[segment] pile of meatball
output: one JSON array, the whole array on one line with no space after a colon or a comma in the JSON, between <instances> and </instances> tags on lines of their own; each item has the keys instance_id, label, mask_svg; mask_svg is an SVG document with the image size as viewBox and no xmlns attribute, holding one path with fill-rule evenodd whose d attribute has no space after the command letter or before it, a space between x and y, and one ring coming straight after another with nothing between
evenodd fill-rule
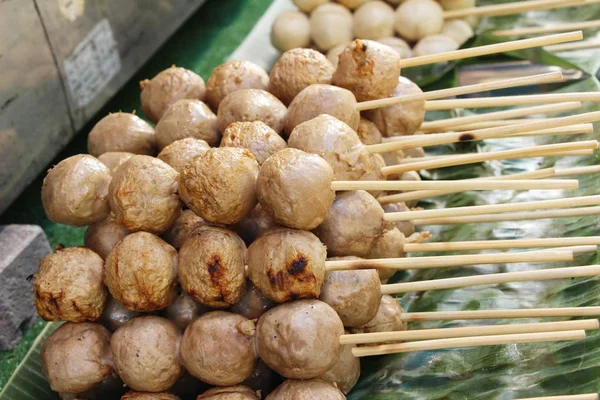
<instances>
[{"instance_id":1,"label":"pile of meatball","mask_svg":"<svg viewBox=\"0 0 600 400\"><path fill-rule=\"evenodd\" d=\"M41 355L43 370L52 388L65 399L316 399L343 399L359 379L360 364L349 348L338 343L341 334L405 330L398 299L381 295L381 286L395 271L369 268L369 258L403 257L402 245L420 235L410 222L391 223L384 220L384 212L410 209L402 203L380 206L375 194L360 190L336 193L330 188L333 180L384 179L379 170L385 160L366 151L365 144L379 143L382 137L415 133L424 116L424 103L417 102L360 113L355 108L357 100L418 92L416 85L392 72L373 74L362 84L349 71L358 53L384 63L393 50L374 42L356 41L342 54L337 70L321 53L308 49L290 49L274 66L269 74L251 62L231 61L216 68L205 85L202 77L184 68L172 67L141 83L141 109L154 126L132 113L111 113L99 121L88 135L88 153L66 158L48 171L42 186L42 201L48 218L55 223L86 227L84 247L60 248L42 259L34 284L36 309L45 321L66 321L46 340ZM340 271L325 271L326 259L364 259L364 268ZM393 153L393 157L422 156L422 149L411 149L411 154ZM419 179L418 173L394 179ZM370 87L374 79L387 85Z\"/></svg>"},{"instance_id":2,"label":"pile of meatball","mask_svg":"<svg viewBox=\"0 0 600 400\"><path fill-rule=\"evenodd\" d=\"M293 0L299 10L283 12L274 21L271 32L271 42L275 48L282 52L299 47L314 48L326 54L334 64L340 52L355 38L373 40L390 46L404 59L416 56L423 56L456 50L474 35L474 28L478 22L477 18L455 19L444 20L444 11L474 7L477 0L337 0L336 2L328 0Z\"/></svg>"}]
</instances>

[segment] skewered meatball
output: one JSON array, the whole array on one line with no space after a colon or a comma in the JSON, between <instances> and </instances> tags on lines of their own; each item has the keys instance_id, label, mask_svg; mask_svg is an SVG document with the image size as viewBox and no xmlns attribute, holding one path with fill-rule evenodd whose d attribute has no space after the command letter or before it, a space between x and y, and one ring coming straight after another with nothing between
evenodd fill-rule
<instances>
[{"instance_id":1,"label":"skewered meatball","mask_svg":"<svg viewBox=\"0 0 600 400\"><path fill-rule=\"evenodd\" d=\"M345 49L348 45L348 43L344 43L336 46L330 49L326 54L327 59L330 61L334 68L338 68L337 67L339 60L339 56Z\"/></svg>"},{"instance_id":2,"label":"skewered meatball","mask_svg":"<svg viewBox=\"0 0 600 400\"><path fill-rule=\"evenodd\" d=\"M378 332L401 331L408 329L406 323L402 321L401 316L404 311L400 305L398 299L388 295L383 295L379 309L375 318L360 328L351 328L352 333L367 333Z\"/></svg>"},{"instance_id":3,"label":"skewered meatball","mask_svg":"<svg viewBox=\"0 0 600 400\"><path fill-rule=\"evenodd\" d=\"M426 153L422 147L417 147L415 148L411 148L402 150L406 158L407 157L416 158L425 157ZM418 135L423 133L417 132L416 131L415 135Z\"/></svg>"},{"instance_id":4,"label":"skewered meatball","mask_svg":"<svg viewBox=\"0 0 600 400\"><path fill-rule=\"evenodd\" d=\"M448 36L439 34L425 36L417 43L413 49L414 56L423 56L447 52L457 50L459 46L457 42L452 38Z\"/></svg>"},{"instance_id":5,"label":"skewered meatball","mask_svg":"<svg viewBox=\"0 0 600 400\"><path fill-rule=\"evenodd\" d=\"M181 334L174 323L164 318L153 316L143 316L132 319L120 328L111 337L111 350L116 370L127 386L136 391L161 392L169 389L183 375L183 368L178 359L178 352L181 339Z\"/></svg>"},{"instance_id":6,"label":"skewered meatball","mask_svg":"<svg viewBox=\"0 0 600 400\"><path fill-rule=\"evenodd\" d=\"M232 122L243 122L262 121L278 133L282 132L285 117L287 110L284 104L278 99L270 93L264 90L254 89L243 89L231 93L224 98L220 104L217 114L218 124L218 129L223 132Z\"/></svg>"},{"instance_id":7,"label":"skewered meatball","mask_svg":"<svg viewBox=\"0 0 600 400\"><path fill-rule=\"evenodd\" d=\"M219 387L213 388L209 390L198 396L196 400L258 400L259 398L256 394L252 389L241 385L236 386L224 387Z\"/></svg>"},{"instance_id":8,"label":"skewered meatball","mask_svg":"<svg viewBox=\"0 0 600 400\"><path fill-rule=\"evenodd\" d=\"M229 147L212 148L203 155L192 160L185 168L179 179L179 190L181 198L189 208L208 222L223 224L232 224L239 221L257 205L256 184L259 167L255 158L247 149Z\"/></svg>"},{"instance_id":9,"label":"skewered meatball","mask_svg":"<svg viewBox=\"0 0 600 400\"><path fill-rule=\"evenodd\" d=\"M387 258L400 258L405 257L405 253L403 251L403 244L406 243L406 237L394 226L393 228L387 230L378 238L374 242L373 247L369 250L368 258L374 259ZM379 277L382 282L386 282L399 270L392 268L378 268L377 270Z\"/></svg>"},{"instance_id":10,"label":"skewered meatball","mask_svg":"<svg viewBox=\"0 0 600 400\"><path fill-rule=\"evenodd\" d=\"M306 13L309 13L314 9L320 5L329 1L330 0L293 0L294 4L302 11Z\"/></svg>"},{"instance_id":11,"label":"skewered meatball","mask_svg":"<svg viewBox=\"0 0 600 400\"><path fill-rule=\"evenodd\" d=\"M390 47L374 41L355 39L340 55L338 65L332 79L332 84L351 90L358 101L373 100L390 96L397 85L400 74L400 55Z\"/></svg>"},{"instance_id":12,"label":"skewered meatball","mask_svg":"<svg viewBox=\"0 0 600 400\"><path fill-rule=\"evenodd\" d=\"M110 170L101 162L89 155L80 154L65 159L49 170L43 182L41 196L44 209L47 216L51 221L68 225L81 226L92 224L102 220L108 216L110 210L107 199L109 184L111 180Z\"/></svg>"},{"instance_id":13,"label":"skewered meatball","mask_svg":"<svg viewBox=\"0 0 600 400\"><path fill-rule=\"evenodd\" d=\"M104 164L110 169L113 174L119 166L125 162L135 154L127 152L107 152L98 156L98 160Z\"/></svg>"},{"instance_id":14,"label":"skewered meatball","mask_svg":"<svg viewBox=\"0 0 600 400\"><path fill-rule=\"evenodd\" d=\"M324 55L315 50L304 48L295 48L284 53L277 61L272 68L270 74L270 78L269 91L283 102L284 104L289 105L296 96L307 87L314 84L330 84L334 69L333 65L327 59Z\"/></svg>"},{"instance_id":15,"label":"skewered meatball","mask_svg":"<svg viewBox=\"0 0 600 400\"><path fill-rule=\"evenodd\" d=\"M375 123L383 136L388 137L414 134L424 121L425 111L425 101L413 101L392 106L366 111L363 116ZM390 97L397 97L416 94L421 94L422 90L415 84L407 78L400 77L398 82Z\"/></svg>"},{"instance_id":16,"label":"skewered meatball","mask_svg":"<svg viewBox=\"0 0 600 400\"><path fill-rule=\"evenodd\" d=\"M365 145L377 144L382 142L382 137L381 133L375 124L365 118L361 118L359 125L357 129L357 133L361 142Z\"/></svg>"},{"instance_id":17,"label":"skewered meatball","mask_svg":"<svg viewBox=\"0 0 600 400\"><path fill-rule=\"evenodd\" d=\"M353 21L354 25L354 36L361 39L371 39L373 40L385 37L389 37L394 35L394 24L395 16L394 9L384 1L378 0L368 2L359 7L354 13Z\"/></svg>"},{"instance_id":18,"label":"skewered meatball","mask_svg":"<svg viewBox=\"0 0 600 400\"><path fill-rule=\"evenodd\" d=\"M173 304L165 309L163 313L164 317L175 323L176 326L182 331L186 329L189 324L201 315L209 311L207 308L196 302L189 296L183 292L181 292Z\"/></svg>"},{"instance_id":19,"label":"skewered meatball","mask_svg":"<svg viewBox=\"0 0 600 400\"><path fill-rule=\"evenodd\" d=\"M195 300L204 305L214 308L228 307L236 303L240 300L246 289L245 273L244 268L246 263L247 253L246 246L239 236L231 231L216 227L206 226L198 229L190 235L181 248L179 254L179 280L184 290Z\"/></svg>"},{"instance_id":20,"label":"skewered meatball","mask_svg":"<svg viewBox=\"0 0 600 400\"><path fill-rule=\"evenodd\" d=\"M348 394L356 384L360 376L360 360L352 354L353 345L344 345L342 348L341 354L339 359L335 366L320 377L323 381L331 382L335 384L337 388L345 394Z\"/></svg>"},{"instance_id":21,"label":"skewered meatball","mask_svg":"<svg viewBox=\"0 0 600 400\"><path fill-rule=\"evenodd\" d=\"M238 303L237 303L230 308L231 312L241 315L249 319L257 319L267 311L275 306L277 304L262 295L259 289L250 282L248 282L246 291Z\"/></svg>"},{"instance_id":22,"label":"skewered meatball","mask_svg":"<svg viewBox=\"0 0 600 400\"><path fill-rule=\"evenodd\" d=\"M308 87L300 92L291 103L285 119L285 132L289 135L299 125L315 118L321 115L329 115L347 124L351 129L356 130L360 120L360 114L357 110L356 105L356 101L352 92L345 89L330 85L322 84L316 84Z\"/></svg>"},{"instance_id":23,"label":"skewered meatball","mask_svg":"<svg viewBox=\"0 0 600 400\"><path fill-rule=\"evenodd\" d=\"M217 128L217 117L206 104L199 100L193 99L183 99L177 101L167 109L163 116L156 126L156 140L159 150L163 150L167 146L172 143L181 139L188 138L193 138L206 141L210 146L214 146L218 145L221 136Z\"/></svg>"},{"instance_id":24,"label":"skewered meatball","mask_svg":"<svg viewBox=\"0 0 600 400\"><path fill-rule=\"evenodd\" d=\"M279 52L284 52L294 48L303 48L310 45L310 23L308 18L304 13L295 11L287 11L278 15L273 23L270 35L271 43Z\"/></svg>"},{"instance_id":25,"label":"skewered meatball","mask_svg":"<svg viewBox=\"0 0 600 400\"><path fill-rule=\"evenodd\" d=\"M247 149L256 159L260 166L269 157L279 151L287 147L286 141L280 137L275 131L261 121L254 121L252 122L235 122L228 126L223 133L223 138L219 147L234 147Z\"/></svg>"},{"instance_id":26,"label":"skewered meatball","mask_svg":"<svg viewBox=\"0 0 600 400\"><path fill-rule=\"evenodd\" d=\"M400 232L404 234L405 237L408 237L414 233L415 233L415 225L410 221L398 221L394 223L397 229L398 228ZM404 203L393 203L387 204L382 206L386 213L391 212L399 212L410 211L410 208Z\"/></svg>"},{"instance_id":27,"label":"skewered meatball","mask_svg":"<svg viewBox=\"0 0 600 400\"><path fill-rule=\"evenodd\" d=\"M346 398L343 393L330 383L317 379L312 379L310 380L287 380L277 388L274 392L267 396L266 400L285 400L289 399L300 400L310 400L314 399L325 400L345 400Z\"/></svg>"},{"instance_id":28,"label":"skewered meatball","mask_svg":"<svg viewBox=\"0 0 600 400\"><path fill-rule=\"evenodd\" d=\"M114 218L110 217L104 220L88 226L85 232L84 239L85 246L95 252L103 259L105 259L119 241L131 232L123 226L117 223Z\"/></svg>"},{"instance_id":29,"label":"skewered meatball","mask_svg":"<svg viewBox=\"0 0 600 400\"><path fill-rule=\"evenodd\" d=\"M466 8L475 7L476 5L476 0L438 0L438 1L445 11L446 10L453 10Z\"/></svg>"},{"instance_id":30,"label":"skewered meatball","mask_svg":"<svg viewBox=\"0 0 600 400\"><path fill-rule=\"evenodd\" d=\"M406 0L397 8L394 27L399 36L408 41L417 41L428 35L436 34L441 32L444 24L444 16L442 7L435 0Z\"/></svg>"},{"instance_id":31,"label":"skewered meatball","mask_svg":"<svg viewBox=\"0 0 600 400\"><path fill-rule=\"evenodd\" d=\"M310 17L310 31L312 40L321 51L327 51L337 45L350 42L353 37L353 22L352 13L346 8L338 4L332 3L326 3L319 6L312 11Z\"/></svg>"},{"instance_id":32,"label":"skewered meatball","mask_svg":"<svg viewBox=\"0 0 600 400\"><path fill-rule=\"evenodd\" d=\"M88 135L87 144L88 152L92 155L97 157L107 152L129 152L134 154L153 155L156 153L155 132L151 125L136 115L129 113L118 112L109 114L100 120L93 128Z\"/></svg>"},{"instance_id":33,"label":"skewered meatball","mask_svg":"<svg viewBox=\"0 0 600 400\"><path fill-rule=\"evenodd\" d=\"M190 324L184 333L180 349L180 357L187 370L194 376L212 385L224 386L239 384L251 375L256 365L257 359L254 347L255 327L253 322L239 315L221 311L213 311L205 314Z\"/></svg>"},{"instance_id":34,"label":"skewered meatball","mask_svg":"<svg viewBox=\"0 0 600 400\"><path fill-rule=\"evenodd\" d=\"M326 246L330 256L343 256L352 255L366 258L375 241L382 233L384 224L384 211L376 199L365 190L344 192L338 194L325 220L314 232Z\"/></svg>"},{"instance_id":35,"label":"skewered meatball","mask_svg":"<svg viewBox=\"0 0 600 400\"><path fill-rule=\"evenodd\" d=\"M109 186L109 201L117 223L124 225L128 229L134 231L142 230L158 234L163 233L177 218L181 209L181 202L177 194L177 171L161 160L147 156L137 155L132 157L117 170Z\"/></svg>"},{"instance_id":36,"label":"skewered meatball","mask_svg":"<svg viewBox=\"0 0 600 400\"><path fill-rule=\"evenodd\" d=\"M112 296L129 309L135 311L153 311L165 308L173 303L176 297L177 251L157 236L146 232L137 232L127 236L117 244L106 259L104 275L104 282L107 286Z\"/></svg>"},{"instance_id":37,"label":"skewered meatball","mask_svg":"<svg viewBox=\"0 0 600 400\"><path fill-rule=\"evenodd\" d=\"M274 390L278 386L285 380L278 374L267 366L263 361L259 359L256 367L251 376L242 383L244 385L249 387L261 395L261 398L263 398Z\"/></svg>"},{"instance_id":38,"label":"skewered meatball","mask_svg":"<svg viewBox=\"0 0 600 400\"><path fill-rule=\"evenodd\" d=\"M250 279L265 297L280 303L301 298L318 298L325 275L325 269L326 249L316 236L310 232L283 228L275 228L257 239L248 249L248 275Z\"/></svg>"},{"instance_id":39,"label":"skewered meatball","mask_svg":"<svg viewBox=\"0 0 600 400\"><path fill-rule=\"evenodd\" d=\"M115 331L130 320L140 315L141 313L129 310L111 296L108 296L108 300L99 321L103 325L112 332Z\"/></svg>"},{"instance_id":40,"label":"skewered meatball","mask_svg":"<svg viewBox=\"0 0 600 400\"><path fill-rule=\"evenodd\" d=\"M377 270L373 269L358 270L329 271L326 275L322 290L321 291L320 300L330 305L337 313L345 326L350 327L359 327L365 324L374 318L380 305L381 295L381 282Z\"/></svg>"},{"instance_id":41,"label":"skewered meatball","mask_svg":"<svg viewBox=\"0 0 600 400\"><path fill-rule=\"evenodd\" d=\"M309 230L315 228L324 220L336 194L331 188L331 183L334 178L334 172L325 160L316 155L306 153L296 149L287 148L275 154L265 161L260 169L256 185L258 197L263 208L268 214L272 215L276 222L289 227Z\"/></svg>"},{"instance_id":42,"label":"skewered meatball","mask_svg":"<svg viewBox=\"0 0 600 400\"><path fill-rule=\"evenodd\" d=\"M112 373L110 347L110 332L100 324L90 323L65 323L47 338L40 353L42 369L53 391L69 393L79 393L89 390L107 378Z\"/></svg>"},{"instance_id":43,"label":"skewered meatball","mask_svg":"<svg viewBox=\"0 0 600 400\"><path fill-rule=\"evenodd\" d=\"M207 224L203 219L198 216L191 210L184 210L170 228L162 235L162 239L164 240L176 249L180 249L187 238L198 228Z\"/></svg>"},{"instance_id":44,"label":"skewered meatball","mask_svg":"<svg viewBox=\"0 0 600 400\"><path fill-rule=\"evenodd\" d=\"M152 122L157 123L162 117L167 109L178 100L183 99L194 99L203 100L205 96L205 86L204 81L200 76L193 72L183 68L173 66L162 71L150 80L144 80L140 82L141 94L141 104L143 112Z\"/></svg>"},{"instance_id":45,"label":"skewered meatball","mask_svg":"<svg viewBox=\"0 0 600 400\"><path fill-rule=\"evenodd\" d=\"M176 141L167 146L159 153L158 158L165 162L181 174L183 171L185 166L193 159L205 153L210 147L206 141L200 139L190 138L184 138Z\"/></svg>"},{"instance_id":46,"label":"skewered meatball","mask_svg":"<svg viewBox=\"0 0 600 400\"><path fill-rule=\"evenodd\" d=\"M372 0L338 0L338 3L350 9L355 9Z\"/></svg>"},{"instance_id":47,"label":"skewered meatball","mask_svg":"<svg viewBox=\"0 0 600 400\"><path fill-rule=\"evenodd\" d=\"M267 312L259 319L256 330L257 351L261 359L271 368L284 377L294 379L310 379L320 376L332 368L337 363L342 349L338 339L344 332L343 324L335 311L326 303L316 300L302 300L283 304Z\"/></svg>"},{"instance_id":48,"label":"skewered meatball","mask_svg":"<svg viewBox=\"0 0 600 400\"><path fill-rule=\"evenodd\" d=\"M456 42L459 47L469 40L470 38L474 36L473 28L466 22L462 20L450 20L445 22L442 32L442 34L451 38Z\"/></svg>"},{"instance_id":49,"label":"skewered meatball","mask_svg":"<svg viewBox=\"0 0 600 400\"><path fill-rule=\"evenodd\" d=\"M277 222L273 218L273 217L264 210L261 204L257 204L255 208L240 221L235 225L234 229L246 243L248 246L260 236L269 229L278 226Z\"/></svg>"},{"instance_id":50,"label":"skewered meatball","mask_svg":"<svg viewBox=\"0 0 600 400\"><path fill-rule=\"evenodd\" d=\"M100 318L106 301L106 290L102 283L103 261L99 255L88 249L80 247L59 250L41 259L39 270L35 284L35 302L36 308L41 317L48 321L69 321L73 322L94 321Z\"/></svg>"},{"instance_id":51,"label":"skewered meatball","mask_svg":"<svg viewBox=\"0 0 600 400\"><path fill-rule=\"evenodd\" d=\"M231 61L220 65L214 69L207 82L206 93L206 102L215 110L217 110L221 102L228 94L241 89L256 89L267 90L269 83L269 77L265 71L259 66L249 61Z\"/></svg>"},{"instance_id":52,"label":"skewered meatball","mask_svg":"<svg viewBox=\"0 0 600 400\"><path fill-rule=\"evenodd\" d=\"M377 39L376 41L384 45L388 46L398 53L402 59L404 59L412 57L412 48L407 42L400 38L393 36L387 37Z\"/></svg>"},{"instance_id":53,"label":"skewered meatball","mask_svg":"<svg viewBox=\"0 0 600 400\"><path fill-rule=\"evenodd\" d=\"M121 400L181 400L178 396L165 392L157 393L144 392L140 392L128 391L125 395L121 397Z\"/></svg>"}]
</instances>

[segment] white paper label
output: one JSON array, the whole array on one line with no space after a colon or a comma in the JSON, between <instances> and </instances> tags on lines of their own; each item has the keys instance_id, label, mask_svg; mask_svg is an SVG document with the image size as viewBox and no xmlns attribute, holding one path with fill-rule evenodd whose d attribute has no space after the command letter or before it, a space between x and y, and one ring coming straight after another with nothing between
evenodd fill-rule
<instances>
[{"instance_id":1,"label":"white paper label","mask_svg":"<svg viewBox=\"0 0 600 400\"><path fill-rule=\"evenodd\" d=\"M71 55L64 60L64 67L67 83L72 97L79 108L87 106L119 71L121 67L120 58L115 40L108 20L104 19L96 25L84 40L79 43Z\"/></svg>"}]
</instances>

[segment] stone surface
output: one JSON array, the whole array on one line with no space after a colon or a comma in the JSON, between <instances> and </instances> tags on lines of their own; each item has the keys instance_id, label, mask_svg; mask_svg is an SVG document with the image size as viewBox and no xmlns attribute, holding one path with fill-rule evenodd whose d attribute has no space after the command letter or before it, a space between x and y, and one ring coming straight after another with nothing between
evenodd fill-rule
<instances>
[{"instance_id":1,"label":"stone surface","mask_svg":"<svg viewBox=\"0 0 600 400\"><path fill-rule=\"evenodd\" d=\"M50 253L50 247L44 231L37 225L6 225L0 227L0 351L12 349L20 340L24 329L35 321L37 315L34 304L34 297L32 284L28 277L37 272L40 258Z\"/></svg>"}]
</instances>

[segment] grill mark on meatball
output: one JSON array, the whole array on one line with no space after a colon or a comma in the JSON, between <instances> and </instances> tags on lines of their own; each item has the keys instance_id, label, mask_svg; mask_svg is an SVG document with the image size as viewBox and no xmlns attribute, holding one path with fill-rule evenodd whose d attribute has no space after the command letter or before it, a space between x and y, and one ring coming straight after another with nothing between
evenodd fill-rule
<instances>
[{"instance_id":1,"label":"grill mark on meatball","mask_svg":"<svg viewBox=\"0 0 600 400\"><path fill-rule=\"evenodd\" d=\"M308 260L301 254L299 254L295 259L290 261L288 264L287 270L290 275L296 275L300 274L305 271L307 264L308 266Z\"/></svg>"},{"instance_id":2,"label":"grill mark on meatball","mask_svg":"<svg viewBox=\"0 0 600 400\"><path fill-rule=\"evenodd\" d=\"M459 140L461 142L471 141L475 139L475 137L473 134L467 133L463 133L465 134L460 135Z\"/></svg>"},{"instance_id":3,"label":"grill mark on meatball","mask_svg":"<svg viewBox=\"0 0 600 400\"><path fill-rule=\"evenodd\" d=\"M213 288L217 289L220 293L212 298L217 301L225 302L225 298L228 292L226 282L224 282L226 272L224 267L221 263L221 259L218 254L214 254L207 262L207 267L210 277Z\"/></svg>"}]
</instances>

